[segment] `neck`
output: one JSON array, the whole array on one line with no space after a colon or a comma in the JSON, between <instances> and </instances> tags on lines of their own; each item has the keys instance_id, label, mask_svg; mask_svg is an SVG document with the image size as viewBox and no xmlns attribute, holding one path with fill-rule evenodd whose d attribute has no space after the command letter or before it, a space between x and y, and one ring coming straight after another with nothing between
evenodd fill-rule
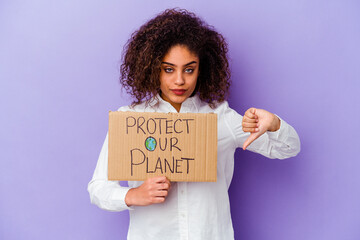
<instances>
[{"instance_id":1,"label":"neck","mask_svg":"<svg viewBox=\"0 0 360 240\"><path fill-rule=\"evenodd\" d=\"M165 98L161 92L160 96L163 100L169 103L175 108L177 112L180 112L181 107L181 103L176 103L169 101L166 97Z\"/></svg>"},{"instance_id":2,"label":"neck","mask_svg":"<svg viewBox=\"0 0 360 240\"><path fill-rule=\"evenodd\" d=\"M170 104L175 108L177 112L180 112L181 106L181 102L180 104L172 103Z\"/></svg>"}]
</instances>

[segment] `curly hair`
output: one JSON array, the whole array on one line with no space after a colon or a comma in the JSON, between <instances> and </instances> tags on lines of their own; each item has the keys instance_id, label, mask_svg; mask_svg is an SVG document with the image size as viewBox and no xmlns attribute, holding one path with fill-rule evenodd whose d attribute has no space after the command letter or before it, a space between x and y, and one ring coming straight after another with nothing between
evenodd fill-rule
<instances>
[{"instance_id":1,"label":"curly hair","mask_svg":"<svg viewBox=\"0 0 360 240\"><path fill-rule=\"evenodd\" d=\"M148 101L153 97L160 93L160 83L161 61L172 46L179 45L183 45L199 57L199 74L196 87L192 96L198 93L200 99L208 103L212 106L217 102L223 102L227 97L230 84L230 74L229 65L227 57L228 48L224 37L204 22L193 13L183 9L168 9L146 23L133 33L124 48L120 70L120 81L126 92L136 99L133 103L134 105L138 104L144 100Z\"/></svg>"}]
</instances>

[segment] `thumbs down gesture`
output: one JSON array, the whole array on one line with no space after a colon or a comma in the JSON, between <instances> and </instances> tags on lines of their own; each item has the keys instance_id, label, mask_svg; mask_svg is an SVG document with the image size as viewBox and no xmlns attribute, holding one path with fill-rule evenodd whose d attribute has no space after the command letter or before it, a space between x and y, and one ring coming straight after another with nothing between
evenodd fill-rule
<instances>
[{"instance_id":1,"label":"thumbs down gesture","mask_svg":"<svg viewBox=\"0 0 360 240\"><path fill-rule=\"evenodd\" d=\"M265 110L261 109L253 108L249 108L245 113L243 117L242 123L242 127L244 132L250 132L250 136L246 139L243 145L243 149L246 150L246 149L252 142L258 138L267 131L277 131L280 127L280 119L274 114Z\"/></svg>"}]
</instances>

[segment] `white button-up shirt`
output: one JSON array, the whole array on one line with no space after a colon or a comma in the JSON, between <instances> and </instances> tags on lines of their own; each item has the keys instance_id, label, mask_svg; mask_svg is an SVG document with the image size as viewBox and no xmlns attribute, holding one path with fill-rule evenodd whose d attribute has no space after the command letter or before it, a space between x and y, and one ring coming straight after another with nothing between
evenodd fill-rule
<instances>
[{"instance_id":1,"label":"white button-up shirt","mask_svg":"<svg viewBox=\"0 0 360 240\"><path fill-rule=\"evenodd\" d=\"M235 239L231 220L228 190L233 175L234 165L234 153L237 147L242 147L249 134L242 131L242 116L228 106L227 102L220 103L215 108L211 108L207 103L201 101L197 95L185 100L181 106L180 113L190 112L195 113L206 113L213 112L218 114L218 139L217 182L174 182L164 203L145 206L133 206L129 209L124 200L128 190L141 185L142 181L128 181L129 187L120 186L119 181L109 181L107 177L108 155L108 137L105 139L92 180L88 184L91 202L104 210L115 211L130 210L130 221L128 233L128 240L147 240L151 239L158 240L226 240ZM282 159L295 156L300 150L300 140L295 130L281 118L281 125L279 130L275 132L267 132L252 143L247 149L261 154L267 157ZM143 103L132 108L128 106L119 108L120 111L157 112L177 112L170 103L163 100L157 95L158 101L154 100L147 104Z\"/></svg>"}]
</instances>

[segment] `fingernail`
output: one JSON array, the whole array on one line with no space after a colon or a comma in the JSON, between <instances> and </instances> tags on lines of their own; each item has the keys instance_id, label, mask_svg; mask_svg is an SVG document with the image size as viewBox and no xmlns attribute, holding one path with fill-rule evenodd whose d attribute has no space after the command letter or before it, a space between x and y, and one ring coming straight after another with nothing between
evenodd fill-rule
<instances>
[{"instance_id":1,"label":"fingernail","mask_svg":"<svg viewBox=\"0 0 360 240\"><path fill-rule=\"evenodd\" d=\"M254 130L257 132L260 130L257 128Z\"/></svg>"}]
</instances>

